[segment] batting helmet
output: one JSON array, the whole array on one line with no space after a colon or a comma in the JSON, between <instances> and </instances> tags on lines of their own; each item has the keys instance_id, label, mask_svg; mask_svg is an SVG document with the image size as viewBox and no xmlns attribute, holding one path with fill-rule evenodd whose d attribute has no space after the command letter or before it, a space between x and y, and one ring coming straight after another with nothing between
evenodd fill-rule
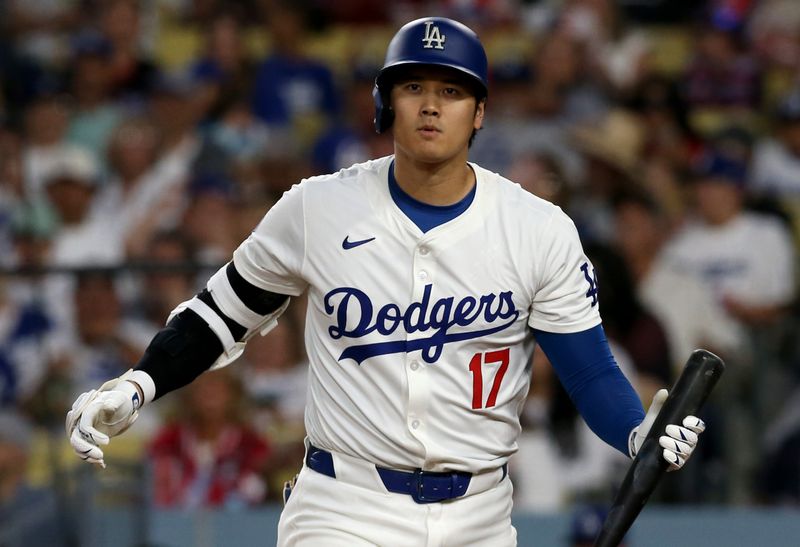
<instances>
[{"instance_id":1,"label":"batting helmet","mask_svg":"<svg viewBox=\"0 0 800 547\"><path fill-rule=\"evenodd\" d=\"M388 46L384 64L377 75L373 92L376 110L374 122L376 131L381 134L392 125L394 114L389 105L389 95L392 84L391 74L399 67L415 64L441 66L453 68L470 77L477 84L480 94L477 99L485 98L488 92L488 63L485 51L476 33L463 24L451 19L440 17L429 17L411 21L398 30Z\"/></svg>"}]
</instances>

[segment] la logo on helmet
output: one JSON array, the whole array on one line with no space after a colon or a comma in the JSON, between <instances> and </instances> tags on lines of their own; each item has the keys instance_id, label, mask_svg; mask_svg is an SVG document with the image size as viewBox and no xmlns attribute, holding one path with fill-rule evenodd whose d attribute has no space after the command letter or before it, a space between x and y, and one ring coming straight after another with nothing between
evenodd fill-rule
<instances>
[{"instance_id":1,"label":"la logo on helmet","mask_svg":"<svg viewBox=\"0 0 800 547\"><path fill-rule=\"evenodd\" d=\"M443 50L446 37L445 35L441 34L439 27L434 25L434 21L425 21L425 35L422 40L424 43L424 48L429 49L438 49Z\"/></svg>"}]
</instances>

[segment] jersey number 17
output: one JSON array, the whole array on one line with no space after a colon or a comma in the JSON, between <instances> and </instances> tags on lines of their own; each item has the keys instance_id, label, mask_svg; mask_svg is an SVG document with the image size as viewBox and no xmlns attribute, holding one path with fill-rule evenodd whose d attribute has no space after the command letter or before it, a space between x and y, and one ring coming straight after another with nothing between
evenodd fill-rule
<instances>
[{"instance_id":1,"label":"jersey number 17","mask_svg":"<svg viewBox=\"0 0 800 547\"><path fill-rule=\"evenodd\" d=\"M473 380L473 388L472 409L489 408L495 406L497 398L503 378L509 365L509 347L504 349L482 353L477 353L472 357L469 365L469 369L472 374ZM483 400L483 364L499 364L494 376L491 389L484 405Z\"/></svg>"}]
</instances>

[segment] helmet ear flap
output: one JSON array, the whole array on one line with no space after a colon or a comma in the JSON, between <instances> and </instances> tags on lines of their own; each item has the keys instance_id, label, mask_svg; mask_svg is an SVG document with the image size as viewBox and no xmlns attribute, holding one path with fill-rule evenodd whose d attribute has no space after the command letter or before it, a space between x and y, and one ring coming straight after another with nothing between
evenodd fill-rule
<instances>
[{"instance_id":1,"label":"helmet ear flap","mask_svg":"<svg viewBox=\"0 0 800 547\"><path fill-rule=\"evenodd\" d=\"M374 125L376 132L380 134L386 131L392 125L394 118L394 113L391 107L388 103L388 98L383 95L377 84L373 87L373 97L376 108L375 109Z\"/></svg>"}]
</instances>

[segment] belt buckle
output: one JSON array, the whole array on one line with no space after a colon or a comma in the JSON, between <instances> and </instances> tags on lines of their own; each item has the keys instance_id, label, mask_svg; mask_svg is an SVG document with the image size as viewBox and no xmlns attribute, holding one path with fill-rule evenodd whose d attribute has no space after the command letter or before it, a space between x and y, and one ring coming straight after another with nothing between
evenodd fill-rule
<instances>
[{"instance_id":1,"label":"belt buckle","mask_svg":"<svg viewBox=\"0 0 800 547\"><path fill-rule=\"evenodd\" d=\"M411 496L414 501L419 504L424 504L440 502L455 497L451 494L455 491L455 485L457 477L455 473L436 475L418 469L413 472L411 482ZM431 479L438 485L443 487L441 492L425 492L426 478ZM428 487L433 487L430 483Z\"/></svg>"}]
</instances>

